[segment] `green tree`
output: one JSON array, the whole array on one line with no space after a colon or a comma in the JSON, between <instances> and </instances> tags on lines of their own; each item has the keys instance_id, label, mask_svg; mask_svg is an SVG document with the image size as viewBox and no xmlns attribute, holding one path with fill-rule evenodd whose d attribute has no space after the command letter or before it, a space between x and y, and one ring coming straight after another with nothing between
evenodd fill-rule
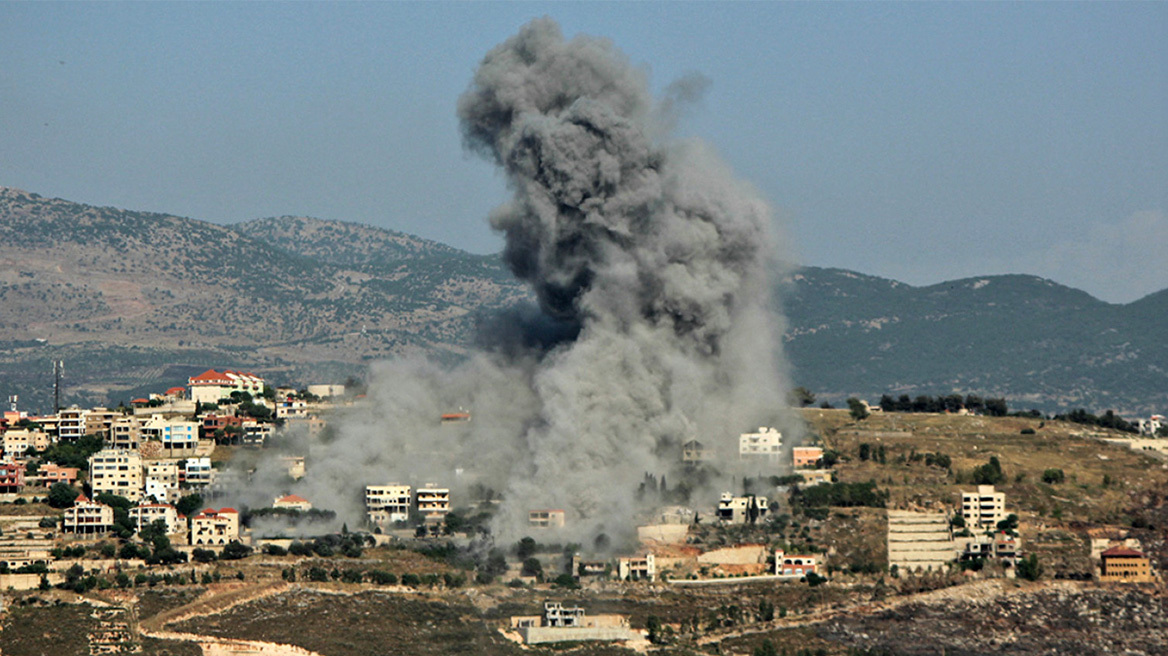
<instances>
[{"instance_id":1,"label":"green tree","mask_svg":"<svg viewBox=\"0 0 1168 656\"><path fill-rule=\"evenodd\" d=\"M1043 482L1051 485L1064 483L1065 478L1064 470L1057 468L1049 468L1043 471L1042 478Z\"/></svg>"},{"instance_id":2,"label":"green tree","mask_svg":"<svg viewBox=\"0 0 1168 656\"><path fill-rule=\"evenodd\" d=\"M1017 569L1018 576L1026 580L1035 581L1041 577L1043 571L1041 566L1038 561L1036 554L1031 553L1029 556L1023 558L1018 562Z\"/></svg>"},{"instance_id":3,"label":"green tree","mask_svg":"<svg viewBox=\"0 0 1168 656\"><path fill-rule=\"evenodd\" d=\"M765 639L762 644L755 648L753 652L753 656L778 656L778 652L773 642L769 639Z\"/></svg>"},{"instance_id":4,"label":"green tree","mask_svg":"<svg viewBox=\"0 0 1168 656\"><path fill-rule=\"evenodd\" d=\"M535 554L538 546L535 540L530 537L524 537L517 543L517 556L520 560L524 560Z\"/></svg>"},{"instance_id":5,"label":"green tree","mask_svg":"<svg viewBox=\"0 0 1168 656\"><path fill-rule=\"evenodd\" d=\"M181 497L175 505L178 514L190 517L194 516L202 507L203 499L200 494L192 494Z\"/></svg>"},{"instance_id":6,"label":"green tree","mask_svg":"<svg viewBox=\"0 0 1168 656\"><path fill-rule=\"evenodd\" d=\"M60 509L72 507L79 495L79 491L69 484L62 482L52 484L48 494L48 503L50 507Z\"/></svg>"},{"instance_id":7,"label":"green tree","mask_svg":"<svg viewBox=\"0 0 1168 656\"><path fill-rule=\"evenodd\" d=\"M792 390L791 395L793 403L801 407L806 407L814 405L816 401L816 396L805 387L799 386Z\"/></svg>"},{"instance_id":8,"label":"green tree","mask_svg":"<svg viewBox=\"0 0 1168 656\"><path fill-rule=\"evenodd\" d=\"M855 420L859 421L868 418L869 412L863 401L855 397L848 397L847 402L851 417Z\"/></svg>"},{"instance_id":9,"label":"green tree","mask_svg":"<svg viewBox=\"0 0 1168 656\"><path fill-rule=\"evenodd\" d=\"M648 639L651 644L661 644L661 622L659 617L655 615L649 615L646 621L646 627L648 634Z\"/></svg>"}]
</instances>

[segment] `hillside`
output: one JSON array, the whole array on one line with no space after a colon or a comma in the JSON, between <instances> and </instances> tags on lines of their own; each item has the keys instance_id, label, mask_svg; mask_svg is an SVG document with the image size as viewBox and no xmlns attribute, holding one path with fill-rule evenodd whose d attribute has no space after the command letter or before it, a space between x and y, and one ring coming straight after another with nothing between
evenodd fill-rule
<instances>
[{"instance_id":1,"label":"hillside","mask_svg":"<svg viewBox=\"0 0 1168 656\"><path fill-rule=\"evenodd\" d=\"M1168 293L1155 294L1125 306L1106 304L1081 291L1030 275L987 276L918 287L843 270L808 268L800 270L786 285L785 301L789 322L785 348L796 370L794 380L825 397L838 402L850 394L875 400L881 393L906 394L977 393L1008 398L1013 406L1051 411L1079 406L1143 414L1168 405Z\"/></svg>"},{"instance_id":2,"label":"hillside","mask_svg":"<svg viewBox=\"0 0 1168 656\"><path fill-rule=\"evenodd\" d=\"M52 358L66 360L66 401L82 403L116 402L144 390L175 385L209 366L252 368L280 382L302 383L359 376L368 360L417 351L455 359L466 351L477 317L529 297L495 256L472 255L439 243L366 225L302 217L265 218L224 226L183 217L90 206L0 187L0 345L1 395L20 394L23 408L49 408ZM844 270L806 267L779 286L789 325L785 345L798 384L837 404L849 395L974 393L1007 397L1013 406L1055 411L1079 406L1143 414L1168 408L1168 289L1125 306L1109 305L1082 292L1031 276L990 276L920 287Z\"/></svg>"}]
</instances>

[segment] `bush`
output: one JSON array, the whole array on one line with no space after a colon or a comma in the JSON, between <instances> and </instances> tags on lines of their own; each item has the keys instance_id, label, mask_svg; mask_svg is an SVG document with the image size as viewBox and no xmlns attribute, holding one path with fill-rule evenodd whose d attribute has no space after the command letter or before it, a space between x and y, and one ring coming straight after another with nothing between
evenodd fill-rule
<instances>
[{"instance_id":1,"label":"bush","mask_svg":"<svg viewBox=\"0 0 1168 656\"><path fill-rule=\"evenodd\" d=\"M293 541L288 548L288 553L297 556L305 557L313 555L313 550L312 545L305 542Z\"/></svg>"},{"instance_id":2,"label":"bush","mask_svg":"<svg viewBox=\"0 0 1168 656\"><path fill-rule=\"evenodd\" d=\"M219 555L222 560L237 560L245 558L251 554L252 548L245 545L237 541L233 541L226 544Z\"/></svg>"},{"instance_id":3,"label":"bush","mask_svg":"<svg viewBox=\"0 0 1168 656\"><path fill-rule=\"evenodd\" d=\"M419 576L411 573L401 575L401 583L408 586L412 587L416 587L421 584L421 580Z\"/></svg>"},{"instance_id":4,"label":"bush","mask_svg":"<svg viewBox=\"0 0 1168 656\"><path fill-rule=\"evenodd\" d=\"M1021 430L1021 434L1024 435L1032 435L1036 434L1036 433L1035 429L1031 428L1025 428Z\"/></svg>"},{"instance_id":5,"label":"bush","mask_svg":"<svg viewBox=\"0 0 1168 656\"><path fill-rule=\"evenodd\" d=\"M395 585L398 581L398 577L392 573L381 570L373 570L368 573L369 580L373 583L380 585Z\"/></svg>"},{"instance_id":6,"label":"bush","mask_svg":"<svg viewBox=\"0 0 1168 656\"><path fill-rule=\"evenodd\" d=\"M288 554L288 550L276 544L268 544L264 546L263 552L268 555L275 556L284 556Z\"/></svg>"},{"instance_id":7,"label":"bush","mask_svg":"<svg viewBox=\"0 0 1168 656\"><path fill-rule=\"evenodd\" d=\"M1032 581L1038 580L1041 576L1042 572L1042 568L1039 564L1036 555L1032 553L1027 557L1022 558L1018 563L1017 568L1017 575L1024 579Z\"/></svg>"},{"instance_id":8,"label":"bush","mask_svg":"<svg viewBox=\"0 0 1168 656\"><path fill-rule=\"evenodd\" d=\"M208 549L196 548L191 551L190 557L193 561L201 563L208 563L216 561L218 558L215 552Z\"/></svg>"},{"instance_id":9,"label":"bush","mask_svg":"<svg viewBox=\"0 0 1168 656\"><path fill-rule=\"evenodd\" d=\"M1063 483L1065 479L1065 475L1062 469L1054 468L1050 468L1043 471L1042 478L1043 482L1049 484L1059 484Z\"/></svg>"},{"instance_id":10,"label":"bush","mask_svg":"<svg viewBox=\"0 0 1168 656\"><path fill-rule=\"evenodd\" d=\"M328 572L322 568L318 567L313 567L308 570L307 576L310 581L319 582L326 582L328 579Z\"/></svg>"}]
</instances>

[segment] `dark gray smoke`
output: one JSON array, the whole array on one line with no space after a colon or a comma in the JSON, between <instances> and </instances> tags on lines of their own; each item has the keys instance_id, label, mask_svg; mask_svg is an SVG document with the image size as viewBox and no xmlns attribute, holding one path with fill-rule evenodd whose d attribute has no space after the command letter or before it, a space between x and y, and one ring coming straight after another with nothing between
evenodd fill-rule
<instances>
[{"instance_id":1,"label":"dark gray smoke","mask_svg":"<svg viewBox=\"0 0 1168 656\"><path fill-rule=\"evenodd\" d=\"M693 102L707 83L694 76L674 85L659 104L650 96L646 72L632 65L608 40L579 36L566 41L554 21L544 18L532 22L486 56L457 107L466 146L500 166L515 197L492 213L490 222L507 237L504 257L515 275L533 286L539 312L516 312L486 324L485 350L451 370L413 359L374 366L369 405L341 425L335 442L310 447L309 473L300 490L352 506L366 483L439 481L458 490L473 481L504 492L494 530L504 540L525 535L528 509L566 509L571 535L583 541L602 529L611 535L629 535L637 509L633 493L645 472L673 474L680 465L680 444L695 437L718 452L731 475L739 433L769 423L793 435L799 425L786 414L778 357L779 322L770 305L775 263L769 208L749 185L737 180L709 149L697 141L671 142L665 136L677 103ZM473 412L471 423L438 427L436 416L460 407Z\"/></svg>"}]
</instances>

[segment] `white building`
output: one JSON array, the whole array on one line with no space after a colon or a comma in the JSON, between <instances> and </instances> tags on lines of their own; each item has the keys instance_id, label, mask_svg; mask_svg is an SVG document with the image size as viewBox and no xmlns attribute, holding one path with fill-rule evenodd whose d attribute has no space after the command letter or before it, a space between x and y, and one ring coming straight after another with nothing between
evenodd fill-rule
<instances>
[{"instance_id":1,"label":"white building","mask_svg":"<svg viewBox=\"0 0 1168 656\"><path fill-rule=\"evenodd\" d=\"M760 427L757 433L744 433L739 436L739 452L740 458L765 458L772 462L778 462L781 445L782 435L777 429L766 427Z\"/></svg>"},{"instance_id":2,"label":"white building","mask_svg":"<svg viewBox=\"0 0 1168 656\"><path fill-rule=\"evenodd\" d=\"M439 488L431 483L417 489L415 494L416 504L419 514L428 522L442 522L450 509L449 488Z\"/></svg>"},{"instance_id":3,"label":"white building","mask_svg":"<svg viewBox=\"0 0 1168 656\"><path fill-rule=\"evenodd\" d=\"M50 446L50 439L47 433L37 430L12 428L5 432L0 440L0 447L3 451L5 456L17 458L22 457L30 448L42 451Z\"/></svg>"},{"instance_id":4,"label":"white building","mask_svg":"<svg viewBox=\"0 0 1168 656\"><path fill-rule=\"evenodd\" d=\"M411 486L393 483L386 485L371 485L365 487L365 502L368 518L371 523L383 527L399 521L403 522L408 521L411 502Z\"/></svg>"},{"instance_id":5,"label":"white building","mask_svg":"<svg viewBox=\"0 0 1168 656\"><path fill-rule=\"evenodd\" d=\"M146 503L130 508L128 512L131 519L135 522L136 530L140 532L155 521L160 520L166 524L166 534L176 534L182 527L179 522L177 511L173 505L158 503Z\"/></svg>"},{"instance_id":6,"label":"white building","mask_svg":"<svg viewBox=\"0 0 1168 656\"><path fill-rule=\"evenodd\" d=\"M756 521L765 517L769 510L767 497L761 496L747 496L735 497L731 492L726 492L721 495L717 511L717 518L724 523L739 524L749 521L752 505L757 513Z\"/></svg>"},{"instance_id":7,"label":"white building","mask_svg":"<svg viewBox=\"0 0 1168 656\"><path fill-rule=\"evenodd\" d=\"M774 552L774 575L797 579L802 578L811 573L818 573L818 563L819 557L814 555L786 554L783 550L779 549Z\"/></svg>"},{"instance_id":8,"label":"white building","mask_svg":"<svg viewBox=\"0 0 1168 656\"><path fill-rule=\"evenodd\" d=\"M639 580L656 581L657 575L654 554L650 553L639 557L622 557L618 559L618 575L621 580Z\"/></svg>"},{"instance_id":9,"label":"white building","mask_svg":"<svg viewBox=\"0 0 1168 656\"><path fill-rule=\"evenodd\" d=\"M135 503L141 500L143 487L142 460L138 452L125 449L104 449L93 454L89 459L89 469L90 483L94 497L105 493L119 495Z\"/></svg>"},{"instance_id":10,"label":"white building","mask_svg":"<svg viewBox=\"0 0 1168 656\"><path fill-rule=\"evenodd\" d=\"M187 458L184 467L184 482L189 487L205 487L211 484L214 480L214 472L209 457L199 457L195 458Z\"/></svg>"},{"instance_id":11,"label":"white building","mask_svg":"<svg viewBox=\"0 0 1168 656\"><path fill-rule=\"evenodd\" d=\"M263 393L265 385L264 379L253 374L228 370L218 372L212 369L188 380L191 400L200 403L216 403L221 399L229 397L233 391L246 392L255 397Z\"/></svg>"},{"instance_id":12,"label":"white building","mask_svg":"<svg viewBox=\"0 0 1168 656\"><path fill-rule=\"evenodd\" d=\"M1005 493L996 492L993 485L979 485L976 492L962 492L962 515L967 526L972 530L980 528L995 528L998 523L1006 519L1007 515L1005 508Z\"/></svg>"},{"instance_id":13,"label":"white building","mask_svg":"<svg viewBox=\"0 0 1168 656\"><path fill-rule=\"evenodd\" d=\"M179 456L193 454L198 444L199 426L198 422L176 419L167 419L161 415L155 414L143 422L139 431L142 440L153 440L161 442L168 455Z\"/></svg>"},{"instance_id":14,"label":"white building","mask_svg":"<svg viewBox=\"0 0 1168 656\"><path fill-rule=\"evenodd\" d=\"M293 510L302 512L306 512L312 509L312 503L299 495L291 494L282 497L276 498L273 503L273 508Z\"/></svg>"},{"instance_id":15,"label":"white building","mask_svg":"<svg viewBox=\"0 0 1168 656\"><path fill-rule=\"evenodd\" d=\"M79 495L73 507L68 508L64 511L63 526L63 531L67 533L82 534L101 534L109 530L114 520L113 509L107 505L91 501L83 495Z\"/></svg>"}]
</instances>

